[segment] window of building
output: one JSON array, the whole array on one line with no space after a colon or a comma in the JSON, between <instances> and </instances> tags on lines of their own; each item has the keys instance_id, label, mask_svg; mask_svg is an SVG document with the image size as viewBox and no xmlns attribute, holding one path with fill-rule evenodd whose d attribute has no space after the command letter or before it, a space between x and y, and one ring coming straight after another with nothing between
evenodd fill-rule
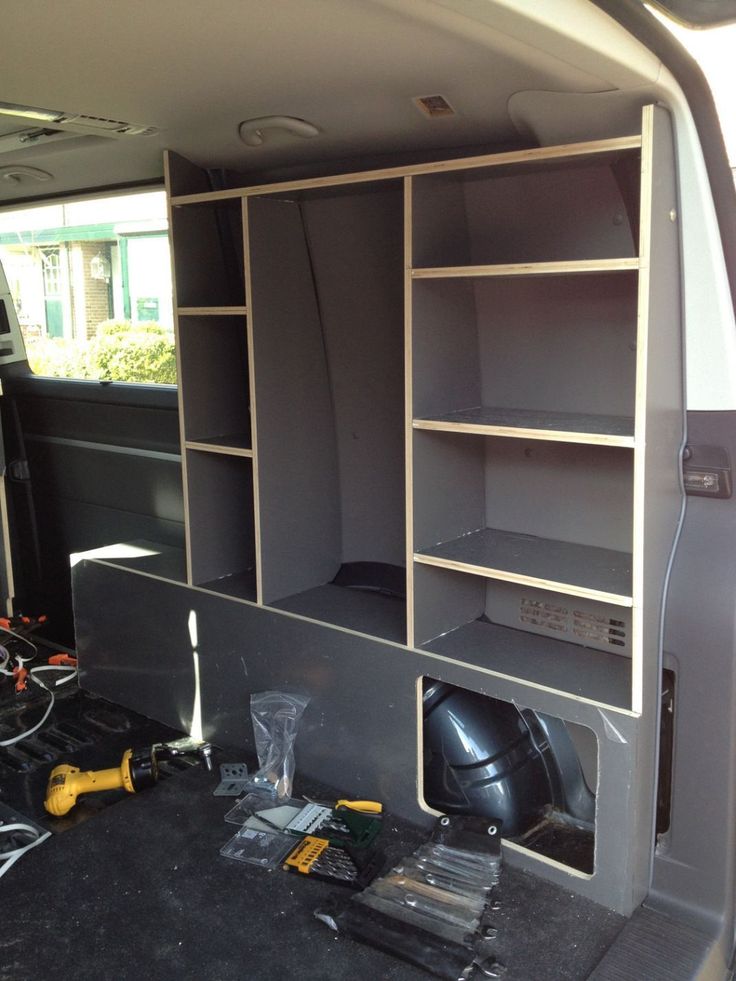
<instances>
[{"instance_id":1,"label":"window of building","mask_svg":"<svg viewBox=\"0 0 736 981\"><path fill-rule=\"evenodd\" d=\"M164 191L149 191L77 200L0 212L0 258L16 307L32 372L43 376L167 384L176 384L170 256Z\"/></svg>"}]
</instances>

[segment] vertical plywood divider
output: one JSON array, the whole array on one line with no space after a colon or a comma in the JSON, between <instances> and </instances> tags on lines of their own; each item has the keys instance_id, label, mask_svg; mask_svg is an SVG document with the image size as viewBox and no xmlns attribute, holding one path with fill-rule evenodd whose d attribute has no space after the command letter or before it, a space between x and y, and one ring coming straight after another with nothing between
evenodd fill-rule
<instances>
[{"instance_id":1,"label":"vertical plywood divider","mask_svg":"<svg viewBox=\"0 0 736 981\"><path fill-rule=\"evenodd\" d=\"M675 544L684 501L681 479L680 455L684 439L684 391L680 289L679 226L673 131L669 113L661 107L647 106L643 112L641 195L641 218L637 400L635 443L633 606L633 711L639 715L639 751L635 772L638 802L637 825L634 829L632 856L635 895L643 896L649 887L655 805L662 659L662 615L670 560Z\"/></svg>"},{"instance_id":2,"label":"vertical plywood divider","mask_svg":"<svg viewBox=\"0 0 736 981\"><path fill-rule=\"evenodd\" d=\"M256 599L259 604L263 603L263 585L260 506L259 461L258 421L253 328L254 314L253 295L251 276L251 262L249 220L249 198L244 197L242 203L244 254L244 272L248 312L246 328L247 332L247 342L251 431L254 520L255 565L256 577Z\"/></svg>"},{"instance_id":3,"label":"vertical plywood divider","mask_svg":"<svg viewBox=\"0 0 736 981\"><path fill-rule=\"evenodd\" d=\"M298 202L280 199L250 197L248 205L250 312L253 391L257 406L256 453L259 506L260 600L267 604L331 581L341 565L341 532L337 449L329 370L309 252Z\"/></svg>"},{"instance_id":4,"label":"vertical plywood divider","mask_svg":"<svg viewBox=\"0 0 736 981\"><path fill-rule=\"evenodd\" d=\"M414 618L414 528L413 501L413 429L412 424L414 412L413 395L412 295L413 237L412 221L413 211L413 190L411 177L404 177L404 271L405 293L405 430L406 546L407 638L407 645L413 647L415 643Z\"/></svg>"},{"instance_id":5,"label":"vertical plywood divider","mask_svg":"<svg viewBox=\"0 0 736 981\"><path fill-rule=\"evenodd\" d=\"M203 175L193 173L198 170L188 160L167 150L164 157L164 169L167 204L168 237L172 262L172 281L178 408L181 454L185 535L185 546L187 577L188 584L193 585L190 524L189 491L186 460L186 454L183 450L185 441L184 387L182 383L181 344L176 277L173 273L177 259L177 247L174 236L173 208L170 200L175 193L181 193L183 185L189 186L194 182L196 191L203 189L198 184Z\"/></svg>"}]
</instances>

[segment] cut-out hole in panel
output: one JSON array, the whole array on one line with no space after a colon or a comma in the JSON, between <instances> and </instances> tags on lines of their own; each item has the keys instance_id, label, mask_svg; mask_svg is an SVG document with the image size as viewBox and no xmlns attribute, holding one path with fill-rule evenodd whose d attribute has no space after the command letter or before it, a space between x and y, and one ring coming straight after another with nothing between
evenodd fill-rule
<instances>
[{"instance_id":1,"label":"cut-out hole in panel","mask_svg":"<svg viewBox=\"0 0 736 981\"><path fill-rule=\"evenodd\" d=\"M590 875L594 870L595 818L598 765L596 736L591 730L511 703L425 677L422 690L423 745L423 792L425 804L443 813L476 814L502 821L504 837L534 852Z\"/></svg>"}]
</instances>

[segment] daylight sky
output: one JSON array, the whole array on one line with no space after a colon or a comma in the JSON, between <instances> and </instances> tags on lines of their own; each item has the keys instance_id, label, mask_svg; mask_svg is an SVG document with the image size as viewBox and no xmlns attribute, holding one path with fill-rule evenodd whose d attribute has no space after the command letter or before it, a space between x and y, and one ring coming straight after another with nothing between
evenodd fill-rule
<instances>
[{"instance_id":1,"label":"daylight sky","mask_svg":"<svg viewBox=\"0 0 736 981\"><path fill-rule=\"evenodd\" d=\"M682 42L700 64L712 88L722 127L731 166L736 168L736 25L700 31L687 30L670 22L668 26Z\"/></svg>"}]
</instances>

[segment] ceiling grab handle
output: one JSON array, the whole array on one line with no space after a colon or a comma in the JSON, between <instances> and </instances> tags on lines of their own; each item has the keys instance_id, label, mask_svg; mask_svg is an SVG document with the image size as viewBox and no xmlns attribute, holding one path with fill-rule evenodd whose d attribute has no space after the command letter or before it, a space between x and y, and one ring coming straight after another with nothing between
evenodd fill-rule
<instances>
[{"instance_id":1,"label":"ceiling grab handle","mask_svg":"<svg viewBox=\"0 0 736 981\"><path fill-rule=\"evenodd\" d=\"M241 141L249 147L258 147L263 145L266 140L266 130L283 130L302 139L310 139L319 135L319 129L308 121L295 117L279 115L273 115L246 120L240 123L238 130Z\"/></svg>"}]
</instances>

